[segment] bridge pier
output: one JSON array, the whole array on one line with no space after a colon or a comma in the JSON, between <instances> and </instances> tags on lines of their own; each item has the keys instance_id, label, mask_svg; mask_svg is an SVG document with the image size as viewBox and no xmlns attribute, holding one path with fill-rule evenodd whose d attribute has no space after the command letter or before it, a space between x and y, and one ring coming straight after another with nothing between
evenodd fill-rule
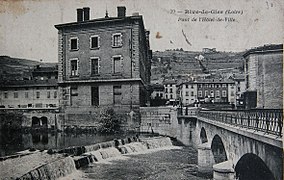
<instances>
[{"instance_id":1,"label":"bridge pier","mask_svg":"<svg viewBox=\"0 0 284 180\"><path fill-rule=\"evenodd\" d=\"M216 180L234 180L236 179L235 172L233 168L233 164L232 161L226 161L222 162L218 164L213 165L213 179Z\"/></svg>"},{"instance_id":2,"label":"bridge pier","mask_svg":"<svg viewBox=\"0 0 284 180\"><path fill-rule=\"evenodd\" d=\"M203 143L198 146L198 172L202 174L208 174L212 175L213 171L213 164L215 164L214 156L213 155L210 144L208 143Z\"/></svg>"}]
</instances>

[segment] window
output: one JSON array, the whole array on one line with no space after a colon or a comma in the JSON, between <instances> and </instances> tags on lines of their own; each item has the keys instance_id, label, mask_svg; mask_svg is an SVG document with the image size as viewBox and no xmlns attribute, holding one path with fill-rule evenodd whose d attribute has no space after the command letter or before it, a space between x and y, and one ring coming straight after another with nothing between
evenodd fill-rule
<instances>
[{"instance_id":1,"label":"window","mask_svg":"<svg viewBox=\"0 0 284 180\"><path fill-rule=\"evenodd\" d=\"M99 104L99 87L92 87L91 90L91 100L92 98L91 104L94 106L98 106Z\"/></svg>"},{"instance_id":2,"label":"window","mask_svg":"<svg viewBox=\"0 0 284 180\"><path fill-rule=\"evenodd\" d=\"M198 88L202 88L202 84L200 84L199 83Z\"/></svg>"},{"instance_id":3,"label":"window","mask_svg":"<svg viewBox=\"0 0 284 180\"><path fill-rule=\"evenodd\" d=\"M186 88L188 88L188 85L186 85Z\"/></svg>"},{"instance_id":4,"label":"window","mask_svg":"<svg viewBox=\"0 0 284 180\"><path fill-rule=\"evenodd\" d=\"M70 50L78 50L78 38L76 37L74 37L70 39Z\"/></svg>"},{"instance_id":5,"label":"window","mask_svg":"<svg viewBox=\"0 0 284 180\"><path fill-rule=\"evenodd\" d=\"M168 91L167 87L165 90L166 94Z\"/></svg>"},{"instance_id":6,"label":"window","mask_svg":"<svg viewBox=\"0 0 284 180\"><path fill-rule=\"evenodd\" d=\"M100 47L99 42L99 36L95 35L93 36L91 36L90 39L90 48L93 49L98 49Z\"/></svg>"},{"instance_id":7,"label":"window","mask_svg":"<svg viewBox=\"0 0 284 180\"><path fill-rule=\"evenodd\" d=\"M214 91L212 89L210 92L210 96L213 97L214 97Z\"/></svg>"},{"instance_id":8,"label":"window","mask_svg":"<svg viewBox=\"0 0 284 180\"><path fill-rule=\"evenodd\" d=\"M29 93L27 92L25 92L25 98L29 98Z\"/></svg>"},{"instance_id":9,"label":"window","mask_svg":"<svg viewBox=\"0 0 284 180\"><path fill-rule=\"evenodd\" d=\"M233 90L232 92L231 90L231 96L234 96L235 95Z\"/></svg>"},{"instance_id":10,"label":"window","mask_svg":"<svg viewBox=\"0 0 284 180\"><path fill-rule=\"evenodd\" d=\"M5 92L4 94L4 98L7 99L8 97L8 92Z\"/></svg>"},{"instance_id":11,"label":"window","mask_svg":"<svg viewBox=\"0 0 284 180\"><path fill-rule=\"evenodd\" d=\"M54 93L54 97L56 100L57 96L57 91L55 91Z\"/></svg>"},{"instance_id":12,"label":"window","mask_svg":"<svg viewBox=\"0 0 284 180\"><path fill-rule=\"evenodd\" d=\"M113 86L113 103L116 104L121 104L122 93L121 92L121 86Z\"/></svg>"},{"instance_id":13,"label":"window","mask_svg":"<svg viewBox=\"0 0 284 180\"><path fill-rule=\"evenodd\" d=\"M173 99L173 95L171 93L170 98L171 99Z\"/></svg>"},{"instance_id":14,"label":"window","mask_svg":"<svg viewBox=\"0 0 284 180\"><path fill-rule=\"evenodd\" d=\"M170 89L170 93L173 93L173 91L171 87Z\"/></svg>"},{"instance_id":15,"label":"window","mask_svg":"<svg viewBox=\"0 0 284 180\"><path fill-rule=\"evenodd\" d=\"M221 86L218 84L216 84L215 87L218 88Z\"/></svg>"},{"instance_id":16,"label":"window","mask_svg":"<svg viewBox=\"0 0 284 180\"><path fill-rule=\"evenodd\" d=\"M114 56L113 59L113 73L120 73L122 68L121 69L122 63L121 65L122 57L120 56Z\"/></svg>"},{"instance_id":17,"label":"window","mask_svg":"<svg viewBox=\"0 0 284 180\"><path fill-rule=\"evenodd\" d=\"M37 99L40 98L40 92L36 92L36 97Z\"/></svg>"},{"instance_id":18,"label":"window","mask_svg":"<svg viewBox=\"0 0 284 180\"><path fill-rule=\"evenodd\" d=\"M170 84L170 87L172 87L172 84Z\"/></svg>"},{"instance_id":19,"label":"window","mask_svg":"<svg viewBox=\"0 0 284 180\"><path fill-rule=\"evenodd\" d=\"M70 61L71 65L71 76L78 76L78 60L77 59L73 59Z\"/></svg>"},{"instance_id":20,"label":"window","mask_svg":"<svg viewBox=\"0 0 284 180\"><path fill-rule=\"evenodd\" d=\"M18 98L18 92L14 92L14 98Z\"/></svg>"},{"instance_id":21,"label":"window","mask_svg":"<svg viewBox=\"0 0 284 180\"><path fill-rule=\"evenodd\" d=\"M195 86L191 85L191 89L195 88L193 87Z\"/></svg>"},{"instance_id":22,"label":"window","mask_svg":"<svg viewBox=\"0 0 284 180\"><path fill-rule=\"evenodd\" d=\"M99 58L91 58L91 75L95 75L99 74Z\"/></svg>"},{"instance_id":23,"label":"window","mask_svg":"<svg viewBox=\"0 0 284 180\"><path fill-rule=\"evenodd\" d=\"M240 92L240 87L238 87L238 92Z\"/></svg>"},{"instance_id":24,"label":"window","mask_svg":"<svg viewBox=\"0 0 284 180\"><path fill-rule=\"evenodd\" d=\"M223 90L222 93L222 97L226 97L227 95L227 94L226 90Z\"/></svg>"},{"instance_id":25,"label":"window","mask_svg":"<svg viewBox=\"0 0 284 180\"><path fill-rule=\"evenodd\" d=\"M47 98L50 98L50 91L47 91Z\"/></svg>"},{"instance_id":26,"label":"window","mask_svg":"<svg viewBox=\"0 0 284 180\"><path fill-rule=\"evenodd\" d=\"M208 90L205 90L205 96L209 97L208 96Z\"/></svg>"},{"instance_id":27,"label":"window","mask_svg":"<svg viewBox=\"0 0 284 180\"><path fill-rule=\"evenodd\" d=\"M185 95L188 96L189 96L189 92L187 90Z\"/></svg>"},{"instance_id":28,"label":"window","mask_svg":"<svg viewBox=\"0 0 284 180\"><path fill-rule=\"evenodd\" d=\"M113 37L112 42L113 40L112 44L112 47L121 47L122 45L122 34L120 33L115 33L117 34L113 34L112 39Z\"/></svg>"},{"instance_id":29,"label":"window","mask_svg":"<svg viewBox=\"0 0 284 180\"><path fill-rule=\"evenodd\" d=\"M165 95L166 99L168 99L168 95L167 94Z\"/></svg>"},{"instance_id":30,"label":"window","mask_svg":"<svg viewBox=\"0 0 284 180\"><path fill-rule=\"evenodd\" d=\"M194 92L192 90L191 92L191 96L194 96Z\"/></svg>"},{"instance_id":31,"label":"window","mask_svg":"<svg viewBox=\"0 0 284 180\"><path fill-rule=\"evenodd\" d=\"M202 97L202 91L198 91L198 97Z\"/></svg>"},{"instance_id":32,"label":"window","mask_svg":"<svg viewBox=\"0 0 284 180\"><path fill-rule=\"evenodd\" d=\"M222 84L222 87L225 88L227 87L226 84Z\"/></svg>"},{"instance_id":33,"label":"window","mask_svg":"<svg viewBox=\"0 0 284 180\"><path fill-rule=\"evenodd\" d=\"M205 88L208 88L208 84L205 84Z\"/></svg>"},{"instance_id":34,"label":"window","mask_svg":"<svg viewBox=\"0 0 284 180\"><path fill-rule=\"evenodd\" d=\"M218 90L214 93L216 93L216 97L220 97L220 91Z\"/></svg>"}]
</instances>

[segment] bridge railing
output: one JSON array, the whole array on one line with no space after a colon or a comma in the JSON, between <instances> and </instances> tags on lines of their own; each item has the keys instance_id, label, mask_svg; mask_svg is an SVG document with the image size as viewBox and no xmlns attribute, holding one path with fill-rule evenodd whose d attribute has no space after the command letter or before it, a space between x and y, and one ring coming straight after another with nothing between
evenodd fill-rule
<instances>
[{"instance_id":1,"label":"bridge railing","mask_svg":"<svg viewBox=\"0 0 284 180\"><path fill-rule=\"evenodd\" d=\"M196 107L182 107L177 108L177 113L179 117L182 116L187 116L191 117L192 116L196 116L198 111L198 108Z\"/></svg>"},{"instance_id":2,"label":"bridge railing","mask_svg":"<svg viewBox=\"0 0 284 180\"><path fill-rule=\"evenodd\" d=\"M252 110L217 110L219 111L211 110L202 110L198 112L198 116L207 118L212 120L217 121L228 124L242 127L255 130L257 131L261 131L266 133L276 135L282 137L283 115L283 110L281 109L254 109Z\"/></svg>"}]
</instances>

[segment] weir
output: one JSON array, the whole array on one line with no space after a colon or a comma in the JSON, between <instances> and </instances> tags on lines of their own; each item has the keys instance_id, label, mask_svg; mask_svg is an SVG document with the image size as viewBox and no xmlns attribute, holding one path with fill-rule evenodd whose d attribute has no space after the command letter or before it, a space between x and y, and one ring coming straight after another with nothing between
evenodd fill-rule
<instances>
[{"instance_id":1,"label":"weir","mask_svg":"<svg viewBox=\"0 0 284 180\"><path fill-rule=\"evenodd\" d=\"M26 168L26 172L16 173L11 174L11 177L7 174L0 174L2 177L10 179L57 179L69 175L77 169L81 167L89 165L89 164L106 160L110 158L121 156L125 154L140 152L144 152L150 149L160 148L170 146L172 146L172 143L169 137L164 137L144 138L140 139L136 137L131 137L123 139L110 141L92 145L87 146L71 147L61 150L51 150L42 152L38 151L34 152L33 154L24 156L26 158L26 162L29 160L29 156L33 156L37 159L38 165L33 166L29 168ZM12 161L10 157L2 161L2 163L9 163L9 161ZM45 156L48 160L45 162L41 162L41 156ZM56 156L57 158L50 159Z\"/></svg>"}]
</instances>

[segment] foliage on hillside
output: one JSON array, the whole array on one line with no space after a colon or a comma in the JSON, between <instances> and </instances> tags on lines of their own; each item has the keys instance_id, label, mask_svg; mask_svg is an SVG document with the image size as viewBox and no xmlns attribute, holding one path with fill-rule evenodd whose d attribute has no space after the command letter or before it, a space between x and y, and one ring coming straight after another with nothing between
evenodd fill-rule
<instances>
[{"instance_id":1,"label":"foliage on hillside","mask_svg":"<svg viewBox=\"0 0 284 180\"><path fill-rule=\"evenodd\" d=\"M159 52L157 51L153 53L152 67L151 72L151 80L155 80L160 79L166 76L179 74L181 75L188 74L192 74L196 75L200 74L204 74L204 71L201 66L199 62L196 58L197 56L201 55L205 58L201 62L204 67L210 72L215 71L219 69L224 69L229 71L232 69L236 69L242 72L243 60L242 53L226 52L218 52L208 53L198 52L178 51L167 51Z\"/></svg>"}]
</instances>

